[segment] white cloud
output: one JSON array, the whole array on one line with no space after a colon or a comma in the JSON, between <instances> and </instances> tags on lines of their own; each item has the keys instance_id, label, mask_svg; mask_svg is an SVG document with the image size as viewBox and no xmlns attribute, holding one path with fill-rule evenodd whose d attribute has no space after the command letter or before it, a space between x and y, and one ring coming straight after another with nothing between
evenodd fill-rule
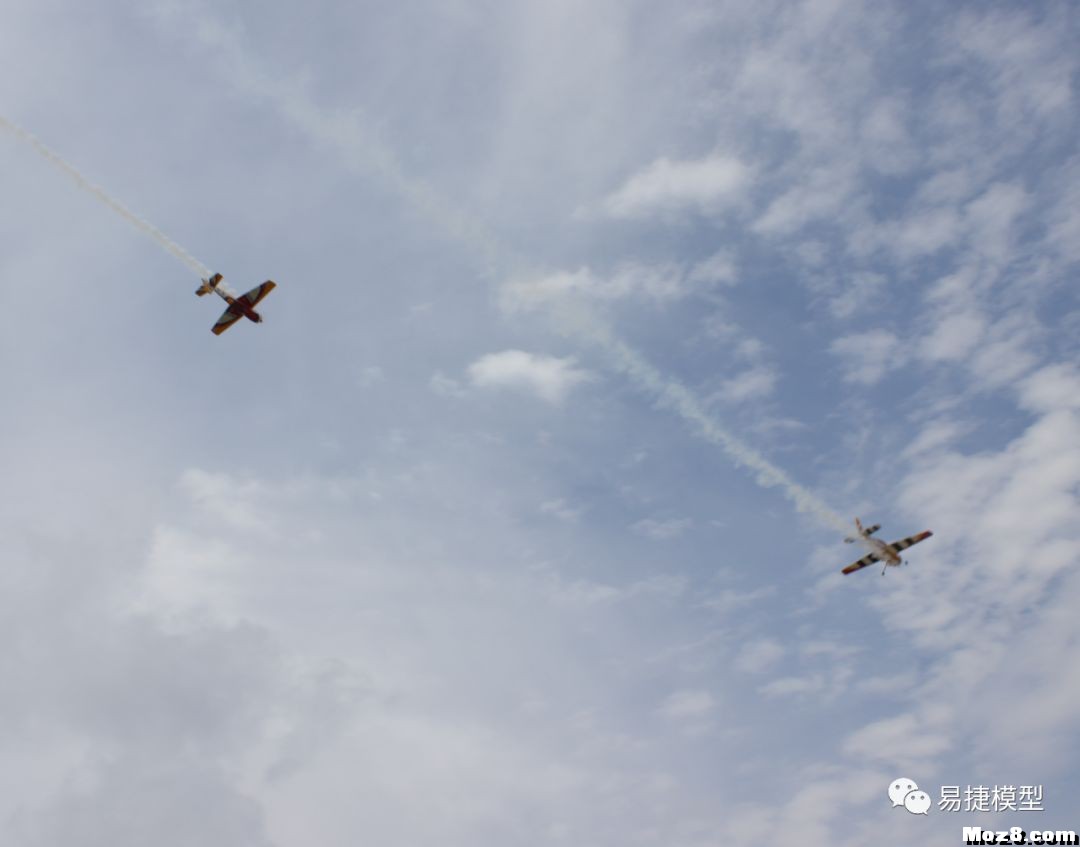
<instances>
[{"instance_id":1,"label":"white cloud","mask_svg":"<svg viewBox=\"0 0 1080 847\"><path fill-rule=\"evenodd\" d=\"M674 692L666 698L660 708L661 714L673 720L700 719L713 713L716 707L716 702L712 695L707 691L687 689Z\"/></svg>"},{"instance_id":2,"label":"white cloud","mask_svg":"<svg viewBox=\"0 0 1080 847\"><path fill-rule=\"evenodd\" d=\"M895 696L911 690L916 685L918 678L914 672L907 672L890 675L868 676L861 679L855 685L856 691L874 696Z\"/></svg>"},{"instance_id":3,"label":"white cloud","mask_svg":"<svg viewBox=\"0 0 1080 847\"><path fill-rule=\"evenodd\" d=\"M830 352L843 359L846 380L865 385L874 385L889 371L903 364L906 358L899 339L889 331L879 329L835 339L830 345Z\"/></svg>"},{"instance_id":4,"label":"white cloud","mask_svg":"<svg viewBox=\"0 0 1080 847\"><path fill-rule=\"evenodd\" d=\"M973 353L970 365L972 372L977 378L980 384L987 387L1000 387L1013 383L1038 364L1038 357L1028 349L1031 333L1022 328L1009 330L1004 321L991 327L986 338Z\"/></svg>"},{"instance_id":5,"label":"white cloud","mask_svg":"<svg viewBox=\"0 0 1080 847\"><path fill-rule=\"evenodd\" d=\"M1060 194L1053 203L1048 205L1046 212L1047 235L1046 240L1049 246L1067 261L1080 261L1080 157L1074 157L1062 171Z\"/></svg>"},{"instance_id":6,"label":"white cloud","mask_svg":"<svg viewBox=\"0 0 1080 847\"><path fill-rule=\"evenodd\" d=\"M210 515L239 529L251 531L266 531L269 526L254 504L255 499L262 493L259 482L252 479L240 481L225 473L207 471L195 468L184 471L179 483L181 490Z\"/></svg>"},{"instance_id":7,"label":"white cloud","mask_svg":"<svg viewBox=\"0 0 1080 847\"><path fill-rule=\"evenodd\" d=\"M429 380L429 387L431 391L437 395L445 397L462 397L465 392L459 381L447 376L438 370Z\"/></svg>"},{"instance_id":8,"label":"white cloud","mask_svg":"<svg viewBox=\"0 0 1080 847\"><path fill-rule=\"evenodd\" d=\"M772 395L779 377L774 367L763 365L757 365L725 381L718 392L718 396L727 402L736 403L760 399Z\"/></svg>"},{"instance_id":9,"label":"white cloud","mask_svg":"<svg viewBox=\"0 0 1080 847\"><path fill-rule=\"evenodd\" d=\"M876 307L880 308L886 303L887 281L880 273L861 272L854 275L844 287L843 291L829 301L829 310L835 318L844 319Z\"/></svg>"},{"instance_id":10,"label":"white cloud","mask_svg":"<svg viewBox=\"0 0 1080 847\"><path fill-rule=\"evenodd\" d=\"M702 601L701 605L722 616L748 606L774 594L776 590L770 586L748 591L741 591L733 589L724 589Z\"/></svg>"},{"instance_id":11,"label":"white cloud","mask_svg":"<svg viewBox=\"0 0 1080 847\"><path fill-rule=\"evenodd\" d=\"M893 226L884 228L881 237L891 251L903 258L914 258L931 255L949 246L956 246L963 233L961 217L955 209L946 207L920 208L908 216L897 221Z\"/></svg>"},{"instance_id":12,"label":"white cloud","mask_svg":"<svg viewBox=\"0 0 1080 847\"><path fill-rule=\"evenodd\" d=\"M868 252L881 248L903 261L934 255L948 249L963 250L968 260L989 262L991 267L1002 267L1011 259L1017 235L1017 223L1030 206L1030 196L1020 185L1002 182L991 184L972 200L967 198L978 187L967 170L945 169L926 181L902 214L875 224L863 226L857 239L860 249ZM986 276L988 267L979 270Z\"/></svg>"},{"instance_id":13,"label":"white cloud","mask_svg":"<svg viewBox=\"0 0 1080 847\"><path fill-rule=\"evenodd\" d=\"M911 170L919 159L908 128L912 121L906 104L897 97L881 97L873 105L859 127L862 153L875 168L883 173L895 176Z\"/></svg>"},{"instance_id":14,"label":"white cloud","mask_svg":"<svg viewBox=\"0 0 1080 847\"><path fill-rule=\"evenodd\" d=\"M560 358L533 354L518 350L506 350L498 353L487 354L471 364L468 369L469 378L474 386L482 388L510 388L531 393L548 402L560 403L569 391L592 378L587 372L576 367L574 358Z\"/></svg>"},{"instance_id":15,"label":"white cloud","mask_svg":"<svg viewBox=\"0 0 1080 847\"><path fill-rule=\"evenodd\" d=\"M1054 748L1053 738L1077 730L1076 714L1062 707L1062 698L1073 696L1079 681L1062 671L1073 666L1061 656L1062 645L1078 636L1075 618L1070 612L1080 594L1075 565L1080 559L1077 488L1080 483L1080 422L1069 406L1075 404L1077 376L1069 366L1052 365L1023 378L1018 385L1022 403L1041 416L1003 449L966 455L942 452L933 461L917 463L902 482L898 503L905 511L924 516L939 531L912 580L896 587L896 592L875 602L888 627L916 647L938 657L916 691L909 712L855 732L847 744L850 753L861 756L919 757L928 761L960 745L976 745L975 753L985 762L1031 764ZM1003 685L1026 694L1004 711L990 703L989 695ZM1033 728L1023 738L1014 731L1017 726ZM978 563L970 568L956 566L952 560ZM1036 618L1028 618L1029 609L1041 608ZM1014 655L1027 656L1025 663L1014 663Z\"/></svg>"},{"instance_id":16,"label":"white cloud","mask_svg":"<svg viewBox=\"0 0 1080 847\"><path fill-rule=\"evenodd\" d=\"M568 580L557 574L551 574L544 585L547 596L557 605L578 609L585 609L637 599L653 600L658 599L670 601L682 595L686 588L686 580L679 576L657 575L622 585L615 585L583 579Z\"/></svg>"},{"instance_id":17,"label":"white cloud","mask_svg":"<svg viewBox=\"0 0 1080 847\"><path fill-rule=\"evenodd\" d=\"M377 366L366 366L361 371L357 380L358 386L366 388L375 385L385 380L385 375L381 367Z\"/></svg>"},{"instance_id":18,"label":"white cloud","mask_svg":"<svg viewBox=\"0 0 1080 847\"><path fill-rule=\"evenodd\" d=\"M766 671L782 658L787 652L786 648L778 641L772 638L762 638L747 643L743 646L735 660L734 665L737 670L749 673L762 673Z\"/></svg>"},{"instance_id":19,"label":"white cloud","mask_svg":"<svg viewBox=\"0 0 1080 847\"><path fill-rule=\"evenodd\" d=\"M805 673L780 677L763 685L758 689L763 695L776 698L783 697L812 698L820 702L837 697L846 691L854 674L852 659L858 652L857 648L825 640L806 640L799 644L798 650Z\"/></svg>"},{"instance_id":20,"label":"white cloud","mask_svg":"<svg viewBox=\"0 0 1080 847\"><path fill-rule=\"evenodd\" d=\"M766 350L766 346L760 339L749 337L742 337L736 346L734 352L739 358L752 361L761 358ZM741 332L735 334L741 336Z\"/></svg>"},{"instance_id":21,"label":"white cloud","mask_svg":"<svg viewBox=\"0 0 1080 847\"><path fill-rule=\"evenodd\" d=\"M983 337L987 327L987 321L983 315L972 309L964 309L943 315L935 327L919 344L917 352L919 357L927 360L953 362L961 360L971 354Z\"/></svg>"},{"instance_id":22,"label":"white cloud","mask_svg":"<svg viewBox=\"0 0 1080 847\"><path fill-rule=\"evenodd\" d=\"M506 283L500 291L500 303L503 309L510 312L531 310L563 300L570 296L591 295L602 288L602 281L587 268L582 267L576 271L563 271L548 275Z\"/></svg>"},{"instance_id":23,"label":"white cloud","mask_svg":"<svg viewBox=\"0 0 1080 847\"><path fill-rule=\"evenodd\" d=\"M692 525L692 520L688 518L675 518L663 520L647 518L636 522L631 526L634 531L647 536L655 540L669 540L683 535Z\"/></svg>"},{"instance_id":24,"label":"white cloud","mask_svg":"<svg viewBox=\"0 0 1080 847\"><path fill-rule=\"evenodd\" d=\"M157 757L134 754L107 756L92 779L72 779L35 815L25 810L7 825L15 842L30 847L51 847L64 844L93 845L151 843L165 847L182 847L193 843L215 847L241 843L253 847L272 847L276 843L268 837L264 809L236 786L211 755L203 761L179 751L164 751Z\"/></svg>"},{"instance_id":25,"label":"white cloud","mask_svg":"<svg viewBox=\"0 0 1080 847\"><path fill-rule=\"evenodd\" d=\"M1034 411L1047 412L1070 409L1080 409L1080 371L1073 364L1061 363L1045 367L1032 374L1020 386L1021 403L1024 407Z\"/></svg>"},{"instance_id":26,"label":"white cloud","mask_svg":"<svg viewBox=\"0 0 1080 847\"><path fill-rule=\"evenodd\" d=\"M914 458L926 453L930 453L942 450L969 431L971 427L948 419L933 421L927 424L903 451L902 455L907 458Z\"/></svg>"},{"instance_id":27,"label":"white cloud","mask_svg":"<svg viewBox=\"0 0 1080 847\"><path fill-rule=\"evenodd\" d=\"M712 283L719 283L727 285L734 285L738 281L735 261L730 250L721 250L694 265L688 274L688 278L691 282Z\"/></svg>"},{"instance_id":28,"label":"white cloud","mask_svg":"<svg viewBox=\"0 0 1080 847\"><path fill-rule=\"evenodd\" d=\"M607 215L618 218L637 218L676 213L685 210L695 211L702 214L714 214L736 203L750 183L753 170L736 158L721 154L715 154L701 159L673 161L663 156L638 173L630 177L623 186L606 198L603 205Z\"/></svg>"},{"instance_id":29,"label":"white cloud","mask_svg":"<svg viewBox=\"0 0 1080 847\"><path fill-rule=\"evenodd\" d=\"M561 498L555 499L543 502L540 507L541 512L545 514L549 514L561 520L572 523L577 522L580 517L583 513L585 509L579 507L575 508L568 505L565 500Z\"/></svg>"},{"instance_id":30,"label":"white cloud","mask_svg":"<svg viewBox=\"0 0 1080 847\"><path fill-rule=\"evenodd\" d=\"M978 184L971 168L964 165L958 165L937 171L923 181L916 193L914 206L919 207L932 207L957 204L970 198L975 192Z\"/></svg>"},{"instance_id":31,"label":"white cloud","mask_svg":"<svg viewBox=\"0 0 1080 847\"><path fill-rule=\"evenodd\" d=\"M818 673L806 676L790 676L777 679L760 687L759 691L764 695L770 697L784 697L822 693L826 686L825 678Z\"/></svg>"},{"instance_id":32,"label":"white cloud","mask_svg":"<svg viewBox=\"0 0 1080 847\"><path fill-rule=\"evenodd\" d=\"M815 169L770 203L764 213L759 216L752 226L753 231L767 236L786 236L796 232L809 223L823 217L837 216L849 202L855 183L855 177L849 165L840 161L832 166Z\"/></svg>"},{"instance_id":33,"label":"white cloud","mask_svg":"<svg viewBox=\"0 0 1080 847\"><path fill-rule=\"evenodd\" d=\"M707 284L729 284L733 279L734 267L728 255L717 254L697 265L687 274L681 266L673 264L648 264L637 262L623 262L607 275L601 275L584 266L575 271L563 271L506 282L499 290L500 305L506 312L525 312L547 307L565 307L576 302L613 302L626 299L659 302L680 299Z\"/></svg>"},{"instance_id":34,"label":"white cloud","mask_svg":"<svg viewBox=\"0 0 1080 847\"><path fill-rule=\"evenodd\" d=\"M623 599L626 595L624 590L612 585L584 580L565 581L560 579L554 579L549 587L548 594L552 601L558 604L576 608L587 608L602 604L611 603Z\"/></svg>"},{"instance_id":35,"label":"white cloud","mask_svg":"<svg viewBox=\"0 0 1080 847\"><path fill-rule=\"evenodd\" d=\"M951 23L951 41L958 49L958 55L977 56L982 77L992 87L999 126L1007 130L1017 127L1034 130L1056 113L1068 110L1071 100L1071 77L1076 65L1058 48L1070 39L1069 28L1058 21L1035 22L1027 16L1000 10L990 10L984 14L965 13Z\"/></svg>"},{"instance_id":36,"label":"white cloud","mask_svg":"<svg viewBox=\"0 0 1080 847\"><path fill-rule=\"evenodd\" d=\"M999 182L992 185L965 207L965 218L971 234L971 244L974 251L985 258L998 263L1006 261L1010 256L1016 237L1016 223L1030 205L1030 197L1022 187L1016 184Z\"/></svg>"},{"instance_id":37,"label":"white cloud","mask_svg":"<svg viewBox=\"0 0 1080 847\"><path fill-rule=\"evenodd\" d=\"M882 762L894 767L909 767L916 770L925 770L933 759L948 751L952 745L938 727L928 721L922 715L904 714L896 717L883 719L869 724L851 734L843 745L845 753L866 760Z\"/></svg>"}]
</instances>

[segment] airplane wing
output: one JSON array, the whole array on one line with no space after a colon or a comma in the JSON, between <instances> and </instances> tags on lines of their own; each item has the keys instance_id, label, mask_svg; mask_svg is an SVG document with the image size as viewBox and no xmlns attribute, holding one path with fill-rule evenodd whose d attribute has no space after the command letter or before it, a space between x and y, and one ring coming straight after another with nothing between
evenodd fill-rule
<instances>
[{"instance_id":1,"label":"airplane wing","mask_svg":"<svg viewBox=\"0 0 1080 847\"><path fill-rule=\"evenodd\" d=\"M237 309L230 305L222 314L212 328L212 332L216 335L220 335L242 317L242 313Z\"/></svg>"},{"instance_id":2,"label":"airplane wing","mask_svg":"<svg viewBox=\"0 0 1080 847\"><path fill-rule=\"evenodd\" d=\"M875 553L870 553L847 567L843 568L842 573L846 575L852 573L881 560Z\"/></svg>"},{"instance_id":3,"label":"airplane wing","mask_svg":"<svg viewBox=\"0 0 1080 847\"><path fill-rule=\"evenodd\" d=\"M248 305L253 307L257 304L275 288L277 284L272 281L268 280L242 295L241 299L245 300Z\"/></svg>"},{"instance_id":4,"label":"airplane wing","mask_svg":"<svg viewBox=\"0 0 1080 847\"><path fill-rule=\"evenodd\" d=\"M925 531L918 534L887 545L895 552L899 552L924 540L934 534L930 531Z\"/></svg>"}]
</instances>

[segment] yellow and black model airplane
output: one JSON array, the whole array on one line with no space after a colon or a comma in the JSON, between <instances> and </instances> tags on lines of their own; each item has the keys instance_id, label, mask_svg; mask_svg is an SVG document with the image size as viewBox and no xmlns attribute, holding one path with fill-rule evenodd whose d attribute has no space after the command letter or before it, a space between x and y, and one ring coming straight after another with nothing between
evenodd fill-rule
<instances>
[{"instance_id":1,"label":"yellow and black model airplane","mask_svg":"<svg viewBox=\"0 0 1080 847\"><path fill-rule=\"evenodd\" d=\"M277 286L274 282L269 280L257 286L239 297L232 295L222 283L223 276L218 272L210 278L202 280L202 285L195 291L199 297L212 292L217 293L229 304L212 328L213 334L220 335L242 317L246 317L253 322L260 323L264 320L254 307Z\"/></svg>"},{"instance_id":2,"label":"yellow and black model airplane","mask_svg":"<svg viewBox=\"0 0 1080 847\"><path fill-rule=\"evenodd\" d=\"M880 523L864 528L860 520L856 517L855 524L858 535L854 537L848 537L844 539L845 543L860 542L871 550L867 555L843 569L841 573L850 574L879 561L884 562L882 576L888 566L900 566L902 562L899 552L932 536L932 532L928 530L889 544L871 536L880 528Z\"/></svg>"}]
</instances>

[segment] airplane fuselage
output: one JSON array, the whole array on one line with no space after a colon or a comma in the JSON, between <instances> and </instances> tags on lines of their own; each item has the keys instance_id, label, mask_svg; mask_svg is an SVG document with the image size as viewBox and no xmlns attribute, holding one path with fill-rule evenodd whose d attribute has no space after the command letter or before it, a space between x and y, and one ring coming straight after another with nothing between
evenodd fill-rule
<instances>
[{"instance_id":1,"label":"airplane fuselage","mask_svg":"<svg viewBox=\"0 0 1080 847\"><path fill-rule=\"evenodd\" d=\"M220 285L212 289L233 308L237 310L245 317L254 322L258 323L262 322L262 316L250 306L241 298L237 298L230 294L222 290Z\"/></svg>"},{"instance_id":2,"label":"airplane fuselage","mask_svg":"<svg viewBox=\"0 0 1080 847\"><path fill-rule=\"evenodd\" d=\"M210 330L217 336L225 331L243 316L255 323L263 323L263 318L255 309L256 305L276 287L276 283L270 279L266 281L240 296L234 295L222 282L222 275L218 273L207 279L202 279L202 283L194 292L200 297L214 291L229 305Z\"/></svg>"},{"instance_id":3,"label":"airplane fuselage","mask_svg":"<svg viewBox=\"0 0 1080 847\"><path fill-rule=\"evenodd\" d=\"M865 528L857 517L855 523L856 534L843 539L849 543L859 541L868 549L868 553L842 570L844 574L853 573L876 562L883 563L882 576L889 566L898 566L904 563L899 553L933 535L931 531L927 530L912 536L891 543L886 543L873 536L880 527L879 523Z\"/></svg>"},{"instance_id":4,"label":"airplane fuselage","mask_svg":"<svg viewBox=\"0 0 1080 847\"><path fill-rule=\"evenodd\" d=\"M902 559L888 544L875 537L873 533L881 526L877 524L869 527L864 527L860 519L856 517L855 524L858 535L863 544L887 566L898 566L902 564Z\"/></svg>"},{"instance_id":5,"label":"airplane fuselage","mask_svg":"<svg viewBox=\"0 0 1080 847\"><path fill-rule=\"evenodd\" d=\"M898 554L888 545L882 541L871 536L864 535L863 540L869 549L879 557L885 566L898 566L902 564L902 560Z\"/></svg>"}]
</instances>

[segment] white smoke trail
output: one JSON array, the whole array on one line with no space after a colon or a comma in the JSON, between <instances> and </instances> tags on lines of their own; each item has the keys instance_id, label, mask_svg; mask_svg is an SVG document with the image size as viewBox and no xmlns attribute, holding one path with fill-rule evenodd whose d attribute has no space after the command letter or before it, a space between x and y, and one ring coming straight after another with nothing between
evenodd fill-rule
<instances>
[{"instance_id":1,"label":"white smoke trail","mask_svg":"<svg viewBox=\"0 0 1080 847\"><path fill-rule=\"evenodd\" d=\"M198 22L197 37L216 56L229 63L229 80L246 95L256 97L273 105L281 115L320 145L333 149L347 166L377 174L414 208L481 258L486 273L494 274L496 266L525 268L529 264L514 255L483 225L449 203L424 181L408 175L394 152L366 131L359 113L328 112L307 98L303 86L269 76L247 56L243 43L230 30L205 17ZM599 323L582 315L555 312L554 317L560 330L599 347L628 378L698 430L702 437L721 448L733 460L754 470L756 483L764 487L779 486L800 511L809 512L826 526L848 533L850 524L833 511L826 503L730 433L712 418L690 390L663 374Z\"/></svg>"},{"instance_id":2,"label":"white smoke trail","mask_svg":"<svg viewBox=\"0 0 1080 847\"><path fill-rule=\"evenodd\" d=\"M139 217L105 192L101 187L90 182L73 166L24 129L0 116L0 128L7 130L30 145L38 154L69 176L81 188L89 192L114 212L150 237L163 248L203 277L211 275L209 269L150 223Z\"/></svg>"},{"instance_id":3,"label":"white smoke trail","mask_svg":"<svg viewBox=\"0 0 1080 847\"><path fill-rule=\"evenodd\" d=\"M810 490L798 484L786 473L728 431L708 413L700 400L683 384L666 376L637 352L616 337L609 329L592 318L585 311L562 311L559 320L561 329L599 347L608 357L614 367L655 397L662 407L669 409L695 428L704 439L718 446L738 465L743 465L755 471L755 482L765 488L779 486L799 511L811 513L822 523L841 532L850 532L850 524Z\"/></svg>"},{"instance_id":4,"label":"white smoke trail","mask_svg":"<svg viewBox=\"0 0 1080 847\"><path fill-rule=\"evenodd\" d=\"M359 109L325 109L312 100L303 81L286 79L268 73L247 54L243 40L232 30L204 16L197 21L195 37L227 68L227 80L247 97L266 101L286 120L321 146L329 149L352 171L376 176L393 189L410 207L437 224L450 238L467 247L479 258L485 273L493 278L501 255L507 254L484 225L446 200L425 181L410 175L393 149L379 140ZM179 8L162 8L157 11L172 27L178 23Z\"/></svg>"}]
</instances>

